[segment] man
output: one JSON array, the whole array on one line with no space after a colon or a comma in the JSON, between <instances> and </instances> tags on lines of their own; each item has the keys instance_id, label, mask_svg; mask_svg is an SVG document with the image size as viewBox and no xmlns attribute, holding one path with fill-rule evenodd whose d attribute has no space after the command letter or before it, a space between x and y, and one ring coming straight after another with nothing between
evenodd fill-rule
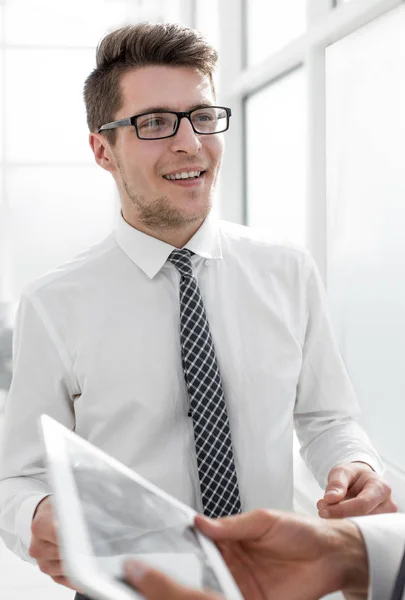
<instances>
[{"instance_id":1,"label":"man","mask_svg":"<svg viewBox=\"0 0 405 600\"><path fill-rule=\"evenodd\" d=\"M352 520L337 520L322 521L262 510L212 521L197 515L195 524L206 535L216 542L243 595L246 600L317 600L327 594L340 590L357 598L366 598L369 590L371 600L405 600L403 584L405 580L405 514L360 517ZM180 585L157 571L132 560L125 564L126 579L149 600L214 600L218 596L193 590ZM398 572L403 555L403 563L400 576Z\"/></svg>"},{"instance_id":2,"label":"man","mask_svg":"<svg viewBox=\"0 0 405 600\"><path fill-rule=\"evenodd\" d=\"M97 163L113 175L120 195L122 211L115 232L105 241L32 285L22 299L16 326L13 380L6 409L0 492L2 538L23 559L35 558L43 572L66 584L59 560L38 422L39 415L45 412L183 501L213 518L261 507L291 510L293 491L292 462L292 432L295 423L304 458L326 492L318 507L322 517L396 511L389 487L378 474L382 464L364 432L352 419L358 407L330 328L324 293L314 263L307 252L262 241L246 228L219 223L210 212L223 152L223 135L229 125L230 109L216 105L213 78L217 55L200 34L180 25L139 25L112 32L102 41L97 53L97 67L84 84L91 145Z\"/></svg>"}]
</instances>

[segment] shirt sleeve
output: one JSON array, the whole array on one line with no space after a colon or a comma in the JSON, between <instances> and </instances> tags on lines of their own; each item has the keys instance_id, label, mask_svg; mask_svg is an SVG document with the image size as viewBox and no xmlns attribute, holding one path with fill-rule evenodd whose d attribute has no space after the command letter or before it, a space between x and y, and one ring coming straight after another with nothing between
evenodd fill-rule
<instances>
[{"instance_id":1,"label":"shirt sleeve","mask_svg":"<svg viewBox=\"0 0 405 600\"><path fill-rule=\"evenodd\" d=\"M377 515L352 518L361 531L366 547L368 558L370 577L370 589L369 600L390 599L393 590L401 560L405 550L405 514L382 514Z\"/></svg>"},{"instance_id":2,"label":"shirt sleeve","mask_svg":"<svg viewBox=\"0 0 405 600\"><path fill-rule=\"evenodd\" d=\"M30 562L35 562L28 554L31 535L30 527L34 511L39 502L51 492L46 476L44 450L39 422L40 415L46 413L68 427L74 428L73 397L73 379L69 359L41 304L34 298L23 297L17 315L13 341L13 377L6 403L0 453L0 534L7 547L21 558Z\"/></svg>"},{"instance_id":3,"label":"shirt sleeve","mask_svg":"<svg viewBox=\"0 0 405 600\"><path fill-rule=\"evenodd\" d=\"M318 271L312 257L308 254L306 258L305 296L302 368L298 383L294 417L296 430L301 446L301 455L322 488L326 487L329 470L339 463L358 461L367 463L377 472L382 473L384 469L383 464L365 432L354 419L360 412L356 398L333 333L328 310L326 294Z\"/></svg>"}]
</instances>

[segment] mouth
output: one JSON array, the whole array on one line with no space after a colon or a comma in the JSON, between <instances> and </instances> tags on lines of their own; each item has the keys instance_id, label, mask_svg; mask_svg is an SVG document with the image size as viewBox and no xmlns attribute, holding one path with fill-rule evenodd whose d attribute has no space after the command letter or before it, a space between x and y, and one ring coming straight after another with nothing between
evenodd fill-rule
<instances>
[{"instance_id":1,"label":"mouth","mask_svg":"<svg viewBox=\"0 0 405 600\"><path fill-rule=\"evenodd\" d=\"M196 185L204 179L206 171L202 170L192 170L190 171L186 171L178 172L171 174L163 175L164 179L172 184L175 184L185 186Z\"/></svg>"}]
</instances>

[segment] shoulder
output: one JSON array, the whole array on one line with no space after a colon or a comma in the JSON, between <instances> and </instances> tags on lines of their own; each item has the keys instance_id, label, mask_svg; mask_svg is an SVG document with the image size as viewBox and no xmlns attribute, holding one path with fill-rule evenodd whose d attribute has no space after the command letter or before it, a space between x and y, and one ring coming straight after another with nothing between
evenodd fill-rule
<instances>
[{"instance_id":1,"label":"shoulder","mask_svg":"<svg viewBox=\"0 0 405 600\"><path fill-rule=\"evenodd\" d=\"M88 280L91 274L101 276L109 260L117 249L117 245L114 235L110 234L108 237L99 243L89 248L67 262L62 264L55 269L43 275L29 284L23 291L23 298L33 300L36 298L43 297L56 290L63 290L67 291L73 288L76 288Z\"/></svg>"},{"instance_id":2,"label":"shoulder","mask_svg":"<svg viewBox=\"0 0 405 600\"><path fill-rule=\"evenodd\" d=\"M263 260L270 264L279 265L293 264L300 268L305 269L311 266L312 260L311 256L308 250L292 243L284 239L275 239L269 236L265 230L256 230L246 226L221 220L219 224L222 246L225 255L229 254L238 256L240 255L247 259L261 262Z\"/></svg>"}]
</instances>

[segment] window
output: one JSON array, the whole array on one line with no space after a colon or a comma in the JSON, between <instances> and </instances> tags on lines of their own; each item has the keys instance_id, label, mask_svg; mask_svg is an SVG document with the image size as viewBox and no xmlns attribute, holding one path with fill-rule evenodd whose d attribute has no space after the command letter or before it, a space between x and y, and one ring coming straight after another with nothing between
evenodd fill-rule
<instances>
[{"instance_id":1,"label":"window","mask_svg":"<svg viewBox=\"0 0 405 600\"><path fill-rule=\"evenodd\" d=\"M114 223L114 207L118 207L118 202L114 203L115 192L113 180L109 174L90 164L67 165L17 166L9 169L6 189L10 210L9 224L11 259L9 281L11 296L17 301L25 285L60 264L69 260L77 253L98 242L110 232Z\"/></svg>"},{"instance_id":2,"label":"window","mask_svg":"<svg viewBox=\"0 0 405 600\"><path fill-rule=\"evenodd\" d=\"M280 2L269 2L269 0L246 0L247 34L247 62L249 66L262 61L274 52L279 50L304 32L306 27L306 0L284 0Z\"/></svg>"},{"instance_id":3,"label":"window","mask_svg":"<svg viewBox=\"0 0 405 600\"><path fill-rule=\"evenodd\" d=\"M405 420L403 369L405 351L405 240L404 235L405 213L405 181L404 158L405 123L405 82L404 78L405 48L403 33L405 29L405 6L401 6L328 48L326 55L327 79L328 235L328 290L336 333L363 411L363 422L383 457L405 470L403 427Z\"/></svg>"},{"instance_id":4,"label":"window","mask_svg":"<svg viewBox=\"0 0 405 600\"><path fill-rule=\"evenodd\" d=\"M206 35L209 42L217 49L219 48L220 39L219 24L219 9L218 2L221 0L196 0L196 13L195 17L196 23L195 27Z\"/></svg>"},{"instance_id":5,"label":"window","mask_svg":"<svg viewBox=\"0 0 405 600\"><path fill-rule=\"evenodd\" d=\"M88 141L88 131L82 93L84 81L95 65L95 50L99 41L107 32L125 24L144 20L157 21L165 19L177 20L180 15L180 1L156 0L41 0L3 0L0 4L0 49L3 58L0 62L0 170L2 176L0 210L0 253L1 257L0 286L0 303L11 303L14 311L22 290L29 282L104 238L114 226L114 215L118 206L117 195L111 176L96 165Z\"/></svg>"},{"instance_id":6,"label":"window","mask_svg":"<svg viewBox=\"0 0 405 600\"><path fill-rule=\"evenodd\" d=\"M305 224L306 170L306 106L305 73L303 69L298 69L266 87L248 98L246 104L246 140L247 162L246 166L247 188L247 216L248 224L257 229L265 228L269 235L275 239L287 239L301 245L305 245L306 239Z\"/></svg>"}]
</instances>

